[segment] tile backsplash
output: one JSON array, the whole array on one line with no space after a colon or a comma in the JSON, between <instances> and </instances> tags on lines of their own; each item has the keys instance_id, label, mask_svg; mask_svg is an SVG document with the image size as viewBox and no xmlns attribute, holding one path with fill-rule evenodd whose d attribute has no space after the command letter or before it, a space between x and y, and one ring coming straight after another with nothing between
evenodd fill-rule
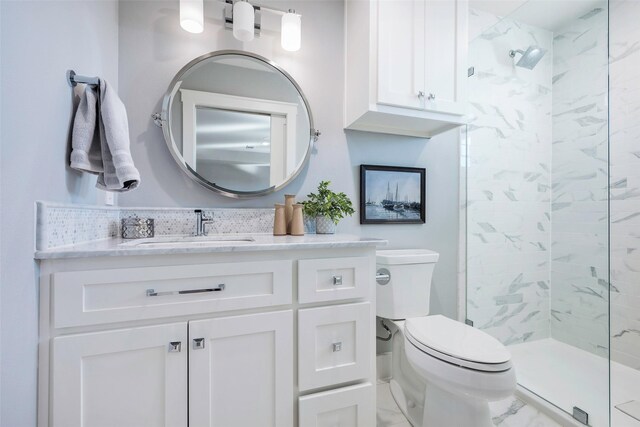
<instances>
[{"instance_id":1,"label":"tile backsplash","mask_svg":"<svg viewBox=\"0 0 640 427\"><path fill-rule=\"evenodd\" d=\"M208 226L208 232L212 234L267 233L272 233L274 218L274 209L231 208L233 209L203 209L203 216L212 217L214 222ZM194 209L167 209L127 208L120 211L121 218L133 216L148 218L154 218L155 235L185 235L194 233L195 219Z\"/></svg>"},{"instance_id":2,"label":"tile backsplash","mask_svg":"<svg viewBox=\"0 0 640 427\"><path fill-rule=\"evenodd\" d=\"M195 223L195 215L192 208L121 208L36 202L36 250L43 250L95 240L120 237L120 219L134 216L155 218L155 235L188 235L194 233ZM219 209L203 209L203 213L209 217L213 217L214 221L209 227L209 232L213 234L272 233L274 210L269 208Z\"/></svg>"}]
</instances>

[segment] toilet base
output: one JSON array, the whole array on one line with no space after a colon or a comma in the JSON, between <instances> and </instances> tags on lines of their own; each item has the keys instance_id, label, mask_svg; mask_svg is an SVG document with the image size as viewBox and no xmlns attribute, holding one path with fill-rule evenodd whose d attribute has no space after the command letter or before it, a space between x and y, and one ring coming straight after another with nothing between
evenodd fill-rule
<instances>
[{"instance_id":1,"label":"toilet base","mask_svg":"<svg viewBox=\"0 0 640 427\"><path fill-rule=\"evenodd\" d=\"M454 394L432 384L428 383L426 387L424 409L422 427L441 427L445 426L456 427L494 427L491 417L489 406L487 401Z\"/></svg>"}]
</instances>

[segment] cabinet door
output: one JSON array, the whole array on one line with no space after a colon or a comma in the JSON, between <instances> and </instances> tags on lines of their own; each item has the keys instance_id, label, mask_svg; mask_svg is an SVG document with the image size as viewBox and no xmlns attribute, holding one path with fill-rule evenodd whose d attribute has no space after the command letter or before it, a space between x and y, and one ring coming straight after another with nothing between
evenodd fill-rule
<instances>
[{"instance_id":1,"label":"cabinet door","mask_svg":"<svg viewBox=\"0 0 640 427\"><path fill-rule=\"evenodd\" d=\"M51 391L52 421L50 425L56 427L111 427L115 426L174 427L187 426L187 322L59 337L53 340L52 379Z\"/></svg>"},{"instance_id":2,"label":"cabinet door","mask_svg":"<svg viewBox=\"0 0 640 427\"><path fill-rule=\"evenodd\" d=\"M465 113L465 96L467 73L466 59L467 43L467 24L468 6L466 0L424 0L426 5L424 26L425 30L425 97L424 108L428 110L461 115Z\"/></svg>"},{"instance_id":3,"label":"cabinet door","mask_svg":"<svg viewBox=\"0 0 640 427\"><path fill-rule=\"evenodd\" d=\"M289 427L293 426L293 312L289 310L276 312L219 318L189 322L190 351L189 358L189 413L190 425L200 427Z\"/></svg>"},{"instance_id":4,"label":"cabinet door","mask_svg":"<svg viewBox=\"0 0 640 427\"><path fill-rule=\"evenodd\" d=\"M377 101L382 104L419 109L424 107L424 98L419 94L425 91L424 84L425 70L425 28L424 24L425 12L425 0L379 0L378 5L378 92Z\"/></svg>"}]
</instances>

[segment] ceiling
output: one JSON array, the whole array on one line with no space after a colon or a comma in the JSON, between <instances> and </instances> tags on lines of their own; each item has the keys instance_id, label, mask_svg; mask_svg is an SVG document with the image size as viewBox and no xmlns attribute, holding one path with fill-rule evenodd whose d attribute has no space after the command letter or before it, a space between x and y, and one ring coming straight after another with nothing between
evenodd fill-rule
<instances>
[{"instance_id":1,"label":"ceiling","mask_svg":"<svg viewBox=\"0 0 640 427\"><path fill-rule=\"evenodd\" d=\"M566 24L587 13L596 8L607 8L607 0L469 0L469 7L503 17L509 17L527 24L553 31L562 27Z\"/></svg>"}]
</instances>

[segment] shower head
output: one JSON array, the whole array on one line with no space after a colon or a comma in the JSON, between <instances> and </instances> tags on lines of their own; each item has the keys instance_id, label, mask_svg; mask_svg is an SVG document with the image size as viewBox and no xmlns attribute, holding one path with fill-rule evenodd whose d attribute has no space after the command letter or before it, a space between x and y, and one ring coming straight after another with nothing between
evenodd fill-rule
<instances>
[{"instance_id":1,"label":"shower head","mask_svg":"<svg viewBox=\"0 0 640 427\"><path fill-rule=\"evenodd\" d=\"M518 53L522 55L515 65L521 67L532 70L542 58L546 54L547 50L537 46L531 46L528 47L526 51L520 50L512 50L508 53L510 57L514 58Z\"/></svg>"}]
</instances>

